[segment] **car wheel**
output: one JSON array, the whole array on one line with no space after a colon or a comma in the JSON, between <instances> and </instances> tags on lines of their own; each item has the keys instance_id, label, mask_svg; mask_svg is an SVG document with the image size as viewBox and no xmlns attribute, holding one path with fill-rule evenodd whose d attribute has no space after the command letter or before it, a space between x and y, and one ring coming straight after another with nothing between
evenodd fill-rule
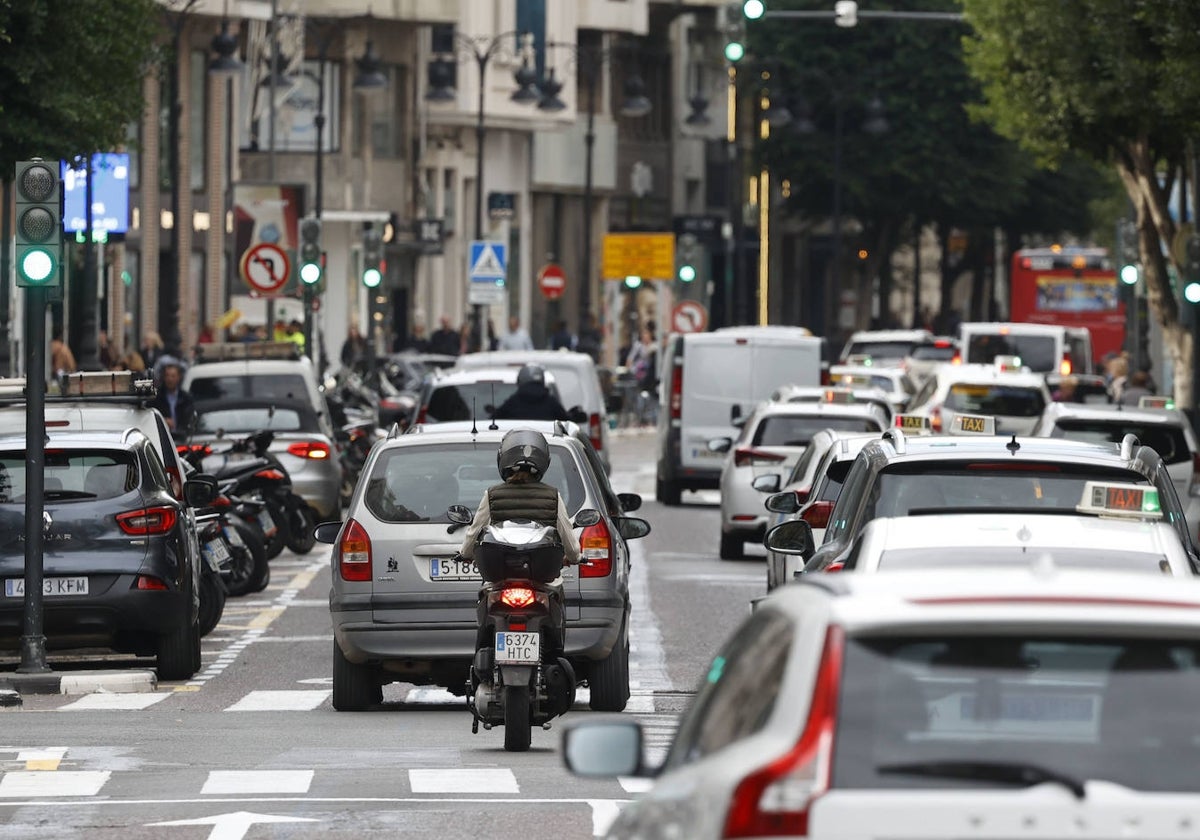
<instances>
[{"instance_id":1,"label":"car wheel","mask_svg":"<svg viewBox=\"0 0 1200 840\"><path fill-rule=\"evenodd\" d=\"M201 574L200 591L199 632L201 636L206 636L216 627L222 617L227 595L224 585L219 575L206 571Z\"/></svg>"},{"instance_id":2,"label":"car wheel","mask_svg":"<svg viewBox=\"0 0 1200 840\"><path fill-rule=\"evenodd\" d=\"M523 752L529 749L531 741L530 704L530 688L526 685L504 686L504 747L507 752Z\"/></svg>"},{"instance_id":3,"label":"car wheel","mask_svg":"<svg viewBox=\"0 0 1200 840\"><path fill-rule=\"evenodd\" d=\"M666 506L679 506L681 503L681 489L678 483L668 481L661 479L656 479L656 497L659 502Z\"/></svg>"},{"instance_id":4,"label":"car wheel","mask_svg":"<svg viewBox=\"0 0 1200 840\"><path fill-rule=\"evenodd\" d=\"M630 695L629 678L629 641L624 621L620 637L608 657L593 664L589 676L590 695L589 706L593 711L606 712L620 712L625 710Z\"/></svg>"},{"instance_id":5,"label":"car wheel","mask_svg":"<svg viewBox=\"0 0 1200 840\"><path fill-rule=\"evenodd\" d=\"M720 538L719 555L720 559L725 560L736 560L744 558L744 540L739 536L735 534L728 534L722 533Z\"/></svg>"},{"instance_id":6,"label":"car wheel","mask_svg":"<svg viewBox=\"0 0 1200 840\"><path fill-rule=\"evenodd\" d=\"M375 670L369 666L355 664L346 659L336 641L333 645L333 687L332 704L336 711L364 711L370 706L382 702L382 686Z\"/></svg>"},{"instance_id":7,"label":"car wheel","mask_svg":"<svg viewBox=\"0 0 1200 840\"><path fill-rule=\"evenodd\" d=\"M200 646L200 634L198 624L185 616L180 627L174 631L159 637L157 655L157 673L160 680L178 680L189 679L197 672Z\"/></svg>"}]
</instances>

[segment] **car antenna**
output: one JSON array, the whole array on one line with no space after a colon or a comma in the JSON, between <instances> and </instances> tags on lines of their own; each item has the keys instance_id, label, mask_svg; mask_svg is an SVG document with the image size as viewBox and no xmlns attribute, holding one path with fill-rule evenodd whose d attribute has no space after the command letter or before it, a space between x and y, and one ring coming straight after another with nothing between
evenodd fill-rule
<instances>
[{"instance_id":1,"label":"car antenna","mask_svg":"<svg viewBox=\"0 0 1200 840\"><path fill-rule=\"evenodd\" d=\"M472 413L471 411L472 426L471 433L473 436L478 434L478 431L476 423L476 401L475 397L472 397Z\"/></svg>"},{"instance_id":2,"label":"car antenna","mask_svg":"<svg viewBox=\"0 0 1200 840\"><path fill-rule=\"evenodd\" d=\"M1014 432L1010 441L1006 444L1006 448L1014 457L1020 448L1016 433Z\"/></svg>"},{"instance_id":3,"label":"car antenna","mask_svg":"<svg viewBox=\"0 0 1200 840\"><path fill-rule=\"evenodd\" d=\"M495 415L497 408L495 404L495 382L490 383L491 393L491 408L490 425L488 426L488 430L494 431L499 429Z\"/></svg>"}]
</instances>

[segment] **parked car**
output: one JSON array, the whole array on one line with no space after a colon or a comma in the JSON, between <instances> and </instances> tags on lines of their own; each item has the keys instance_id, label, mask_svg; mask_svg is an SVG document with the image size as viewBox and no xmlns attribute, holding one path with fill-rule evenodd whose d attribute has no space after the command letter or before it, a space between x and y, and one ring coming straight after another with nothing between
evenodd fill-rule
<instances>
[{"instance_id":1,"label":"parked car","mask_svg":"<svg viewBox=\"0 0 1200 840\"><path fill-rule=\"evenodd\" d=\"M487 488L499 482L495 454L506 429L481 422L476 424L422 425L375 445L343 522L318 528L318 537L333 544L333 583L329 599L333 625L333 705L338 710L360 710L380 701L383 684L394 681L437 685L463 695L476 642L476 605L481 579L470 563L453 560L462 542L462 530L449 527L448 507L460 504L474 510ZM558 488L571 516L586 507L601 511L603 519L578 534L589 565L563 569L567 623L566 653L579 679L589 683L592 709L622 711L629 697L629 552L626 541L649 532L647 522L615 514L611 489L577 429L568 424L521 421L521 427L543 431L551 447L551 465L544 480ZM615 497L620 512L637 509L641 499L632 493Z\"/></svg>"}]
</instances>

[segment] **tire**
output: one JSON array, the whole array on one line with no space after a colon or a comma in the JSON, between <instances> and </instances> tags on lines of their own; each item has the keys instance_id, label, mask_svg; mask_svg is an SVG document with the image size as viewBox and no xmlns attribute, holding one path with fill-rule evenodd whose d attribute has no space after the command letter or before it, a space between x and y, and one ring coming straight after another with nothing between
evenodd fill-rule
<instances>
[{"instance_id":1,"label":"tire","mask_svg":"<svg viewBox=\"0 0 1200 840\"><path fill-rule=\"evenodd\" d=\"M283 507L273 501L267 501L266 506L277 525L276 532L273 537L268 537L266 541L266 551L268 560L276 558L286 546L289 535L288 524L289 520Z\"/></svg>"},{"instance_id":2,"label":"tire","mask_svg":"<svg viewBox=\"0 0 1200 840\"><path fill-rule=\"evenodd\" d=\"M317 523L314 510L304 502L297 499L294 506L288 510L288 536L286 540L286 545L288 549L297 554L302 555L311 552L316 543L314 531Z\"/></svg>"},{"instance_id":3,"label":"tire","mask_svg":"<svg viewBox=\"0 0 1200 840\"><path fill-rule=\"evenodd\" d=\"M625 710L630 696L629 677L629 639L624 621L620 637L607 658L593 663L589 676L590 695L589 706L593 711L604 712L621 712Z\"/></svg>"},{"instance_id":4,"label":"tire","mask_svg":"<svg viewBox=\"0 0 1200 840\"><path fill-rule=\"evenodd\" d=\"M198 624L187 617L175 631L159 637L158 642L156 668L159 680L171 681L189 679L198 671L200 635Z\"/></svg>"},{"instance_id":5,"label":"tire","mask_svg":"<svg viewBox=\"0 0 1200 840\"><path fill-rule=\"evenodd\" d=\"M678 483L664 480L660 478L656 480L656 497L659 502L665 506L679 506L681 503L681 489Z\"/></svg>"},{"instance_id":6,"label":"tire","mask_svg":"<svg viewBox=\"0 0 1200 840\"><path fill-rule=\"evenodd\" d=\"M529 686L504 686L504 749L510 752L523 752L529 749L531 741L530 706Z\"/></svg>"},{"instance_id":7,"label":"tire","mask_svg":"<svg viewBox=\"0 0 1200 840\"><path fill-rule=\"evenodd\" d=\"M332 705L336 711L365 711L368 707L382 702L382 686L374 669L369 666L355 664L346 659L336 641L333 645L333 682Z\"/></svg>"},{"instance_id":8,"label":"tire","mask_svg":"<svg viewBox=\"0 0 1200 840\"><path fill-rule=\"evenodd\" d=\"M736 534L730 535L722 533L720 538L719 557L723 560L739 560L744 558L744 540Z\"/></svg>"},{"instance_id":9,"label":"tire","mask_svg":"<svg viewBox=\"0 0 1200 840\"><path fill-rule=\"evenodd\" d=\"M222 617L227 595L223 582L219 576L208 571L204 571L201 575L200 588L199 630L200 636L206 636L216 627Z\"/></svg>"},{"instance_id":10,"label":"tire","mask_svg":"<svg viewBox=\"0 0 1200 840\"><path fill-rule=\"evenodd\" d=\"M262 591L270 582L270 568L264 542L259 532L238 517L229 519L228 525L236 530L245 545L241 546L228 545L233 559L230 576L225 581L228 594L235 597Z\"/></svg>"}]
</instances>

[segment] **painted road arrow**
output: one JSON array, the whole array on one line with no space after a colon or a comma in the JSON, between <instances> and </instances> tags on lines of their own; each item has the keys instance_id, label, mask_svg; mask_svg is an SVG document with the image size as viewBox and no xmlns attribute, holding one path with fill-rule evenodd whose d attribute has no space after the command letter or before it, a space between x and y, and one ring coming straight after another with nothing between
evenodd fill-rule
<instances>
[{"instance_id":1,"label":"painted road arrow","mask_svg":"<svg viewBox=\"0 0 1200 840\"><path fill-rule=\"evenodd\" d=\"M208 840L242 840L251 826L257 823L280 823L315 822L320 820L306 818L259 814L241 811L188 820L178 820L146 824L151 827L168 826L213 825L213 829L208 836Z\"/></svg>"}]
</instances>

